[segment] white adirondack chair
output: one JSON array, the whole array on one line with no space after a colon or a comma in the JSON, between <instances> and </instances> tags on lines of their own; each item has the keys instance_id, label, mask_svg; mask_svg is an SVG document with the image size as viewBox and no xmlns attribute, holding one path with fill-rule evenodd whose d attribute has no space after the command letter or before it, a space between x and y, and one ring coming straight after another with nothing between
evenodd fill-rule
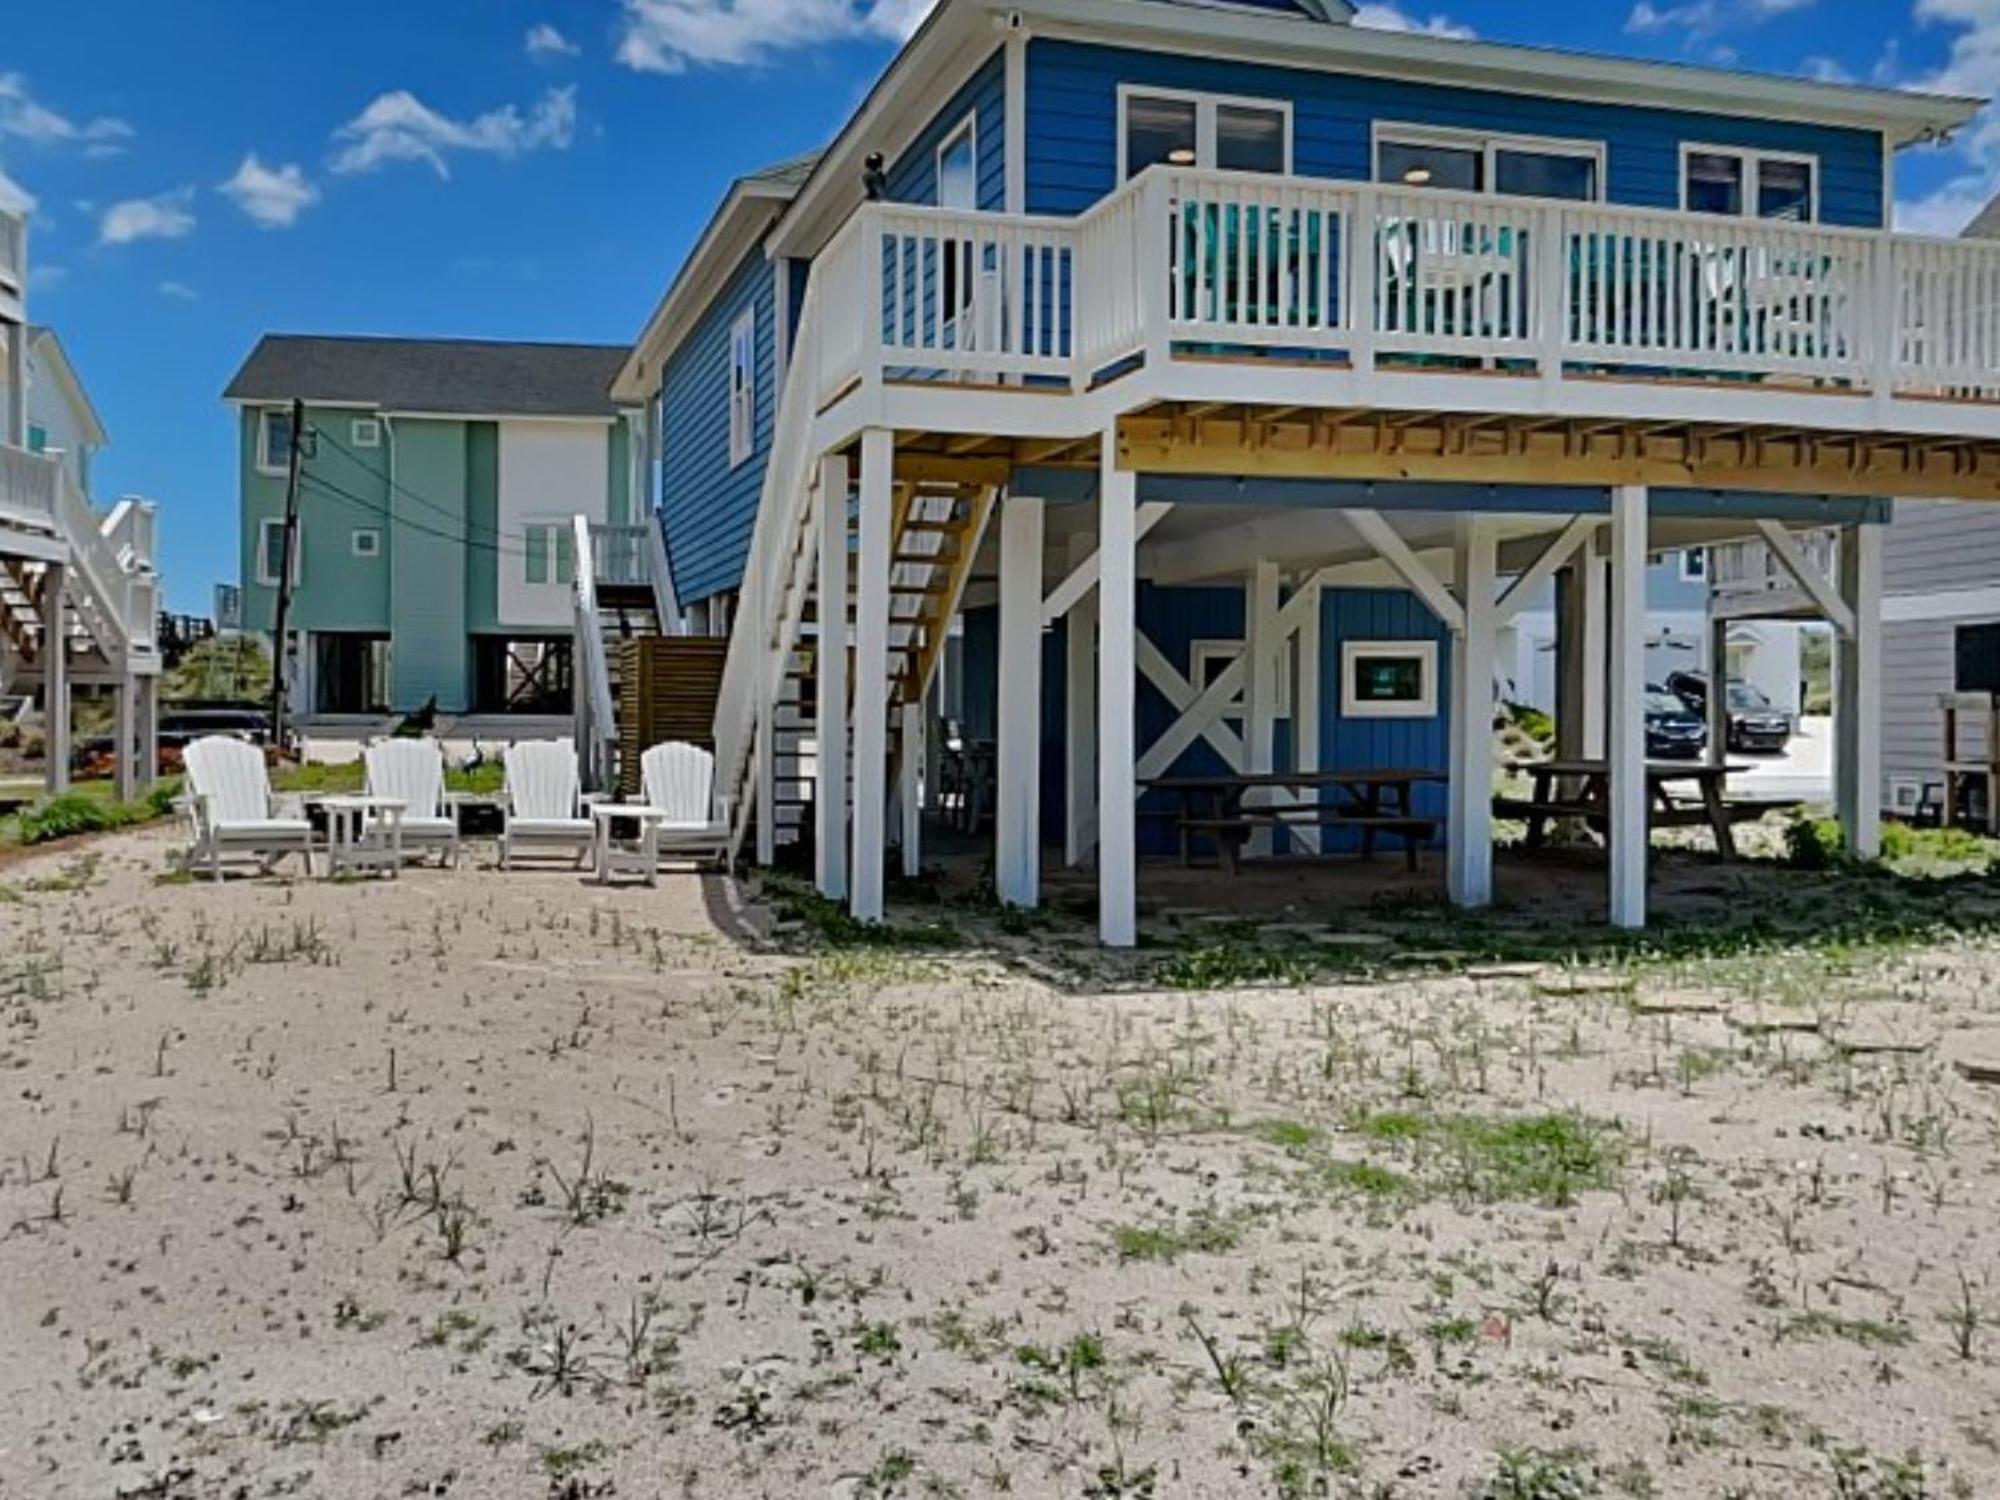
<instances>
[{"instance_id":1,"label":"white adirondack chair","mask_svg":"<svg viewBox=\"0 0 2000 1500\"><path fill-rule=\"evenodd\" d=\"M499 843L499 867L507 869L519 845L574 850L577 864L582 865L592 853L594 824L585 813L575 746L566 740L520 742L507 747L504 753L503 825Z\"/></svg>"},{"instance_id":2,"label":"white adirondack chair","mask_svg":"<svg viewBox=\"0 0 2000 1500\"><path fill-rule=\"evenodd\" d=\"M717 800L713 793L714 758L709 751L685 742L667 742L647 748L641 759L641 778L644 803L662 816L645 822L643 835L653 862L663 853L722 858L730 839L727 799Z\"/></svg>"},{"instance_id":3,"label":"white adirondack chair","mask_svg":"<svg viewBox=\"0 0 2000 1500\"><path fill-rule=\"evenodd\" d=\"M406 848L437 848L441 863L457 867L460 855L460 825L445 804L445 761L443 749L434 737L379 740L365 748L364 761L367 796L399 800L405 805L401 825L401 841Z\"/></svg>"},{"instance_id":4,"label":"white adirondack chair","mask_svg":"<svg viewBox=\"0 0 2000 1500\"><path fill-rule=\"evenodd\" d=\"M260 871L267 871L287 853L298 853L311 873L312 825L302 816L281 816L270 787L262 748L229 736L207 736L189 743L183 752L186 781L184 800L191 826L191 843L186 857L189 869L205 865L213 879L221 880L223 856L238 852L258 856Z\"/></svg>"}]
</instances>

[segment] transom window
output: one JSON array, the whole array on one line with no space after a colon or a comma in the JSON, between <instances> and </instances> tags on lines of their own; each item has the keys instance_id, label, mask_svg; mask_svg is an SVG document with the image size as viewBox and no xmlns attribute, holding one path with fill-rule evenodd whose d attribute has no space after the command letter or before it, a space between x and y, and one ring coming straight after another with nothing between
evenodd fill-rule
<instances>
[{"instance_id":1,"label":"transom window","mask_svg":"<svg viewBox=\"0 0 2000 1500\"><path fill-rule=\"evenodd\" d=\"M1683 207L1691 212L1806 223L1818 221L1818 159L1809 156L1690 145L1683 150Z\"/></svg>"},{"instance_id":2,"label":"transom window","mask_svg":"<svg viewBox=\"0 0 2000 1500\"><path fill-rule=\"evenodd\" d=\"M1121 181L1159 164L1283 174L1291 171L1292 117L1289 103L1130 87L1120 88L1120 153Z\"/></svg>"},{"instance_id":3,"label":"transom window","mask_svg":"<svg viewBox=\"0 0 2000 1500\"><path fill-rule=\"evenodd\" d=\"M1386 127L1378 133L1376 143L1376 180L1384 183L1452 191L1596 202L1603 195L1604 149L1600 143L1521 137L1507 137L1409 127Z\"/></svg>"}]
</instances>

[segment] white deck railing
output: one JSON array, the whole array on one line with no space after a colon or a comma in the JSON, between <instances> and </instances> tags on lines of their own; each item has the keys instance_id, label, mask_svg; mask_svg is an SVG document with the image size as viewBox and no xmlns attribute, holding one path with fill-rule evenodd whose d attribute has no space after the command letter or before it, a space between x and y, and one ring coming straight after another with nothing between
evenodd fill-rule
<instances>
[{"instance_id":1,"label":"white deck railing","mask_svg":"<svg viewBox=\"0 0 2000 1500\"><path fill-rule=\"evenodd\" d=\"M599 585L644 587L651 584L651 548L648 533L658 529L644 525L615 525L592 522L588 524L588 555L595 580Z\"/></svg>"},{"instance_id":2,"label":"white deck railing","mask_svg":"<svg viewBox=\"0 0 2000 1500\"><path fill-rule=\"evenodd\" d=\"M617 734L615 706L612 696L608 655L596 594L597 572L594 565L576 568L573 586L574 623L572 668L576 690L575 731L577 751L587 788L601 791L609 786L614 775ZM595 560L597 527L581 514L573 518L574 543L578 557Z\"/></svg>"},{"instance_id":3,"label":"white deck railing","mask_svg":"<svg viewBox=\"0 0 2000 1500\"><path fill-rule=\"evenodd\" d=\"M51 530L54 526L58 464L48 457L0 444L0 524L10 524L36 530Z\"/></svg>"},{"instance_id":4,"label":"white deck railing","mask_svg":"<svg viewBox=\"0 0 2000 1500\"><path fill-rule=\"evenodd\" d=\"M1708 575L1712 593L1724 601L1736 602L1776 595L1801 593L1797 581L1766 543L1754 539L1712 545L1708 550ZM1837 564L1837 534L1829 529L1796 534L1795 539L1805 560L1820 573L1832 577Z\"/></svg>"},{"instance_id":5,"label":"white deck railing","mask_svg":"<svg viewBox=\"0 0 2000 1500\"><path fill-rule=\"evenodd\" d=\"M863 379L1005 382L1080 389L1124 359L1283 353L1368 367L1380 362L1538 374L1544 380L1708 381L1720 386L1773 380L1884 396L2000 400L2000 245L1684 213L1241 173L1154 168L1074 220L873 204L861 208L816 263L823 321L811 370L820 407Z\"/></svg>"}]
</instances>

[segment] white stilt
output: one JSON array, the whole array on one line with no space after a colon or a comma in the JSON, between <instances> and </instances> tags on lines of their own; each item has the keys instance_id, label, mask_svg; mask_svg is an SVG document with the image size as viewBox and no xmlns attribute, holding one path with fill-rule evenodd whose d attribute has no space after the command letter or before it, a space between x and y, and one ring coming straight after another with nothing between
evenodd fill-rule
<instances>
[{"instance_id":1,"label":"white stilt","mask_svg":"<svg viewBox=\"0 0 2000 1500\"><path fill-rule=\"evenodd\" d=\"M66 634L65 565L52 563L47 566L42 603L42 631L41 650L44 690L44 744L46 759L45 789L53 796L68 790L71 741L71 697L68 676L68 646Z\"/></svg>"},{"instance_id":2,"label":"white stilt","mask_svg":"<svg viewBox=\"0 0 2000 1500\"><path fill-rule=\"evenodd\" d=\"M1728 665L1727 656L1728 622L1724 619L1711 618L1708 623L1708 694L1705 706L1707 733L1706 753L1709 764L1719 766L1726 762L1728 751Z\"/></svg>"},{"instance_id":3,"label":"white stilt","mask_svg":"<svg viewBox=\"0 0 2000 1500\"><path fill-rule=\"evenodd\" d=\"M1582 593L1581 610L1583 665L1583 756L1589 759L1603 759L1607 753L1607 696L1609 691L1610 573L1606 539L1600 534L1591 539L1580 553Z\"/></svg>"},{"instance_id":4,"label":"white stilt","mask_svg":"<svg viewBox=\"0 0 2000 1500\"><path fill-rule=\"evenodd\" d=\"M1848 850L1860 858L1873 859L1880 853L1882 663L1881 646L1882 528L1870 524L1845 527L1839 538L1839 585L1841 598L1852 614L1852 631L1838 638L1836 669L1835 756L1836 803Z\"/></svg>"},{"instance_id":5,"label":"white stilt","mask_svg":"<svg viewBox=\"0 0 2000 1500\"><path fill-rule=\"evenodd\" d=\"M897 801L900 823L899 843L902 874L913 879L921 873L921 794L924 759L924 705L920 699L900 704L900 750Z\"/></svg>"},{"instance_id":6,"label":"white stilt","mask_svg":"<svg viewBox=\"0 0 2000 1500\"><path fill-rule=\"evenodd\" d=\"M1498 523L1489 516L1463 516L1457 523L1454 573L1465 624L1452 641L1452 712L1450 752L1450 803L1447 824L1447 889L1452 903L1478 909L1492 900L1492 826L1495 652L1498 625L1497 588Z\"/></svg>"},{"instance_id":7,"label":"white stilt","mask_svg":"<svg viewBox=\"0 0 2000 1500\"><path fill-rule=\"evenodd\" d=\"M775 862L778 815L776 804L776 762L777 748L776 709L772 699L782 679L781 668L772 672L758 707L753 747L757 813L755 857L758 865L768 867Z\"/></svg>"},{"instance_id":8,"label":"white stilt","mask_svg":"<svg viewBox=\"0 0 2000 1500\"><path fill-rule=\"evenodd\" d=\"M1246 770L1251 774L1267 774L1274 771L1279 672L1281 665L1277 627L1280 579L1277 562L1259 559L1245 579L1245 640L1249 671L1245 702ZM1270 856L1274 846L1274 830L1264 826L1253 830L1247 852L1254 856ZM1257 793L1246 799L1253 806L1270 805L1278 799L1273 794Z\"/></svg>"},{"instance_id":9,"label":"white stilt","mask_svg":"<svg viewBox=\"0 0 2000 1500\"><path fill-rule=\"evenodd\" d=\"M138 764L138 783L141 791L150 791L158 782L158 675L150 675L139 679L137 700L139 721L136 735Z\"/></svg>"},{"instance_id":10,"label":"white stilt","mask_svg":"<svg viewBox=\"0 0 2000 1500\"><path fill-rule=\"evenodd\" d=\"M1317 772L1321 767L1322 618L1320 602L1324 586L1311 577L1300 586L1299 592L1310 596L1297 636L1291 718L1295 767L1301 772ZM1317 828L1300 828L1291 835L1309 854L1321 853L1322 832ZM1307 802L1320 800L1316 795L1308 795Z\"/></svg>"},{"instance_id":11,"label":"white stilt","mask_svg":"<svg viewBox=\"0 0 2000 1500\"><path fill-rule=\"evenodd\" d=\"M1100 563L1098 640L1099 832L1100 935L1107 947L1131 947L1137 942L1136 867L1135 697L1136 689L1135 631L1136 575L1135 543L1136 473L1118 468L1117 431L1107 428L1100 443Z\"/></svg>"},{"instance_id":12,"label":"white stilt","mask_svg":"<svg viewBox=\"0 0 2000 1500\"><path fill-rule=\"evenodd\" d=\"M815 848L817 890L827 900L844 900L848 889L849 760L848 755L848 659L849 475L846 455L827 455L821 462L817 589Z\"/></svg>"},{"instance_id":13,"label":"white stilt","mask_svg":"<svg viewBox=\"0 0 2000 1500\"><path fill-rule=\"evenodd\" d=\"M1646 487L1619 487L1612 490L1610 666L1611 685L1607 728L1610 809L1608 836L1610 876L1609 911L1611 924L1625 929L1645 926L1649 825L1645 749L1644 700L1648 494Z\"/></svg>"},{"instance_id":14,"label":"white stilt","mask_svg":"<svg viewBox=\"0 0 2000 1500\"><path fill-rule=\"evenodd\" d=\"M1032 908L1039 900L1042 581L1045 509L1040 498L1008 495L1002 503L1000 522L998 682L996 785L996 889L1003 904Z\"/></svg>"},{"instance_id":15,"label":"white stilt","mask_svg":"<svg viewBox=\"0 0 2000 1500\"><path fill-rule=\"evenodd\" d=\"M138 771L136 756L137 678L127 669L114 688L114 774L116 794L120 801L130 801L137 795Z\"/></svg>"},{"instance_id":16,"label":"white stilt","mask_svg":"<svg viewBox=\"0 0 2000 1500\"><path fill-rule=\"evenodd\" d=\"M1082 863L1096 839L1096 639L1098 607L1094 589L1072 607L1065 620L1065 867L1074 868ZM1072 570L1096 554L1096 540L1088 536L1073 537L1070 558Z\"/></svg>"},{"instance_id":17,"label":"white stilt","mask_svg":"<svg viewBox=\"0 0 2000 1500\"><path fill-rule=\"evenodd\" d=\"M859 484L858 553L853 704L853 785L851 911L859 920L879 922L884 914L884 857L887 762L887 708L890 546L894 439L891 430L872 427L862 432Z\"/></svg>"}]
</instances>

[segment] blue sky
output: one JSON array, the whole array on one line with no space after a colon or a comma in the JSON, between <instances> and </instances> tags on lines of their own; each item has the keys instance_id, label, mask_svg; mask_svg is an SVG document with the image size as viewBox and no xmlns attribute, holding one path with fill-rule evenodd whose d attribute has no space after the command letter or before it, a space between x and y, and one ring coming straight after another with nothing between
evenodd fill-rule
<instances>
[{"instance_id":1,"label":"blue sky","mask_svg":"<svg viewBox=\"0 0 2000 1500\"><path fill-rule=\"evenodd\" d=\"M820 142L845 118L927 0L354 0L313 10L232 0L79 0L14 6L0 58L0 191L34 199L32 316L58 328L113 434L98 473L98 501L136 492L161 502L164 566L174 607L206 612L212 583L235 576L234 430L218 392L259 334L271 330L625 341L634 336L731 177ZM1364 5L1364 23L1463 31L1489 39L1989 94L2000 90L2000 0L1442 0L1436 5ZM2000 126L1990 114L1949 149L1904 158L1901 215L1907 226L1951 232L2000 181Z\"/></svg>"}]
</instances>

